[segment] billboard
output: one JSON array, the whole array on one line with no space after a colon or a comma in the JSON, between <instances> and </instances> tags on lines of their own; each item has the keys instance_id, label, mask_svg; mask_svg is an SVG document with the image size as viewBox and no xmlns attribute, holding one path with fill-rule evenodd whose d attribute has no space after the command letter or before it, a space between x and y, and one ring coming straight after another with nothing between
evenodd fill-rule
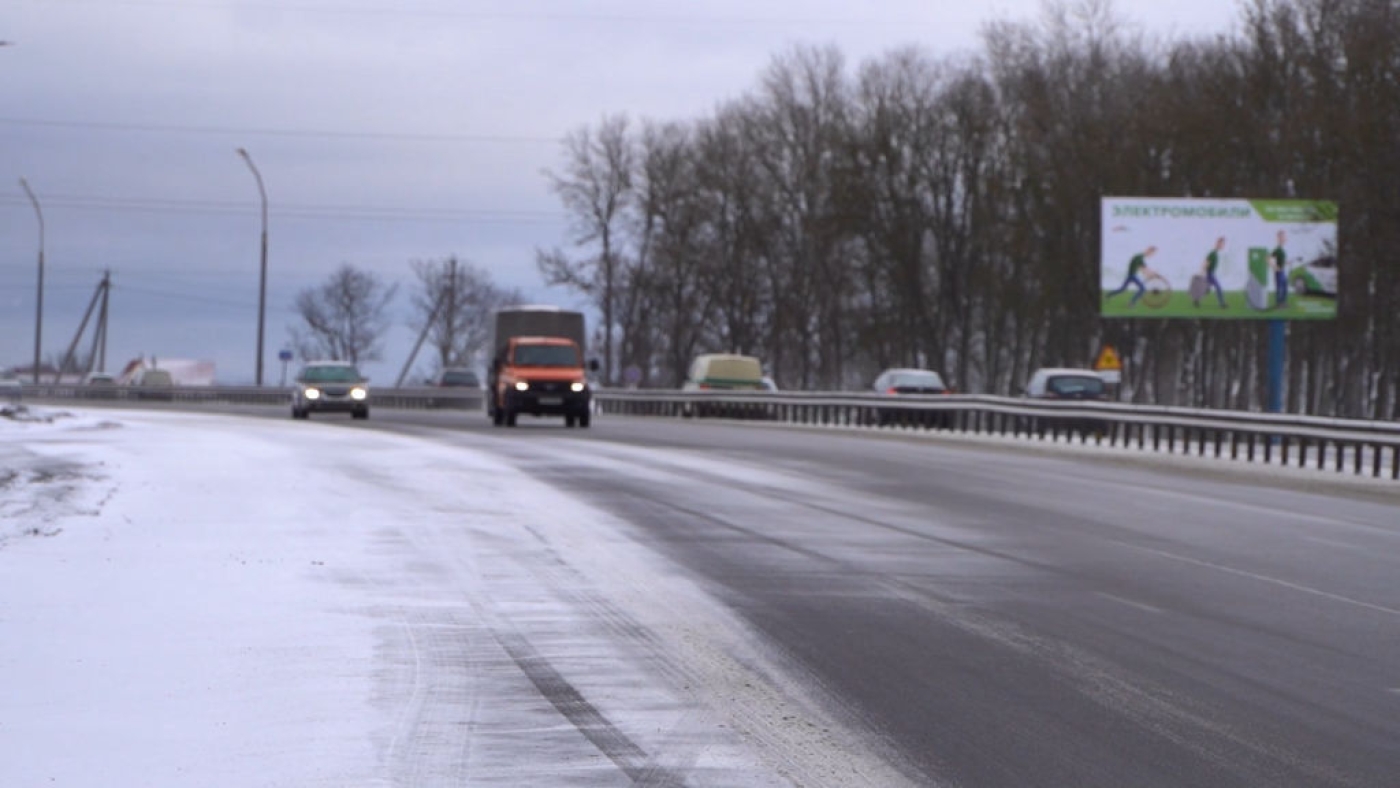
<instances>
[{"instance_id":1,"label":"billboard","mask_svg":"<svg viewBox=\"0 0 1400 788\"><path fill-rule=\"evenodd\" d=\"M1331 201L1250 199L1178 199L1105 197L1101 207L1101 313L1102 317L1248 319L1335 319L1338 281L1337 204Z\"/></svg>"}]
</instances>

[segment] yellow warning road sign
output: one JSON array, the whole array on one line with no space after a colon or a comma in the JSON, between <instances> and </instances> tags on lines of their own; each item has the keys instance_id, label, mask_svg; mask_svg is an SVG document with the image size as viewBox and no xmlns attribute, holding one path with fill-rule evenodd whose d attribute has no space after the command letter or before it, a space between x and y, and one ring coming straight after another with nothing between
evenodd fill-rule
<instances>
[{"instance_id":1,"label":"yellow warning road sign","mask_svg":"<svg viewBox=\"0 0 1400 788\"><path fill-rule=\"evenodd\" d=\"M1122 367L1121 360L1115 348L1110 345L1104 345L1094 365L1094 369L1098 371L1121 371Z\"/></svg>"}]
</instances>

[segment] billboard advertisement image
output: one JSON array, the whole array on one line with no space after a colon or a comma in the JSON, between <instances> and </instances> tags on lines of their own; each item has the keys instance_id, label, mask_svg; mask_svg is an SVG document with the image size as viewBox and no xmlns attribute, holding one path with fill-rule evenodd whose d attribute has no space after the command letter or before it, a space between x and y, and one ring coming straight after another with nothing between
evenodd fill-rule
<instances>
[{"instance_id":1,"label":"billboard advertisement image","mask_svg":"<svg viewBox=\"0 0 1400 788\"><path fill-rule=\"evenodd\" d=\"M1101 284L1101 313L1102 317L1248 319L1335 319L1338 287L1337 204L1318 200L1111 198L1102 199Z\"/></svg>"}]
</instances>

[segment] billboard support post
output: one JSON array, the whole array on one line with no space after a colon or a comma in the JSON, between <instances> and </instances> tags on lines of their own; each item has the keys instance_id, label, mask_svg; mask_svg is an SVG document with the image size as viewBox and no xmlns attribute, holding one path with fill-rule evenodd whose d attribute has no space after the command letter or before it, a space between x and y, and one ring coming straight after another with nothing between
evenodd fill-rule
<instances>
[{"instance_id":1,"label":"billboard support post","mask_svg":"<svg viewBox=\"0 0 1400 788\"><path fill-rule=\"evenodd\" d=\"M1268 378L1267 410L1271 413L1281 413L1283 409L1283 386L1286 351L1286 321L1276 319L1269 321Z\"/></svg>"}]
</instances>

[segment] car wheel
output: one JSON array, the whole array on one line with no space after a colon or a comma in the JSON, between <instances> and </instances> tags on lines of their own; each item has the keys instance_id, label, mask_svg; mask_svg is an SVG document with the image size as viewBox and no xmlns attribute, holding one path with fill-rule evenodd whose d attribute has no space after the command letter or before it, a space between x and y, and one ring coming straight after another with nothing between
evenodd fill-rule
<instances>
[{"instance_id":1,"label":"car wheel","mask_svg":"<svg viewBox=\"0 0 1400 788\"><path fill-rule=\"evenodd\" d=\"M299 420L304 419L308 416L305 411L299 408L293 407L291 413L293 419L297 419Z\"/></svg>"},{"instance_id":2,"label":"car wheel","mask_svg":"<svg viewBox=\"0 0 1400 788\"><path fill-rule=\"evenodd\" d=\"M565 415L565 424L566 428L575 428L577 421L575 415Z\"/></svg>"},{"instance_id":3,"label":"car wheel","mask_svg":"<svg viewBox=\"0 0 1400 788\"><path fill-rule=\"evenodd\" d=\"M517 422L517 414L513 411L506 411L504 414L504 424L508 427L515 427Z\"/></svg>"},{"instance_id":4,"label":"car wheel","mask_svg":"<svg viewBox=\"0 0 1400 788\"><path fill-rule=\"evenodd\" d=\"M590 426L591 416L587 413L583 413L578 418L578 423L581 428L587 428Z\"/></svg>"},{"instance_id":5,"label":"car wheel","mask_svg":"<svg viewBox=\"0 0 1400 788\"><path fill-rule=\"evenodd\" d=\"M504 414L501 408L492 408L490 414L493 425L498 427L503 425L504 421Z\"/></svg>"},{"instance_id":6,"label":"car wheel","mask_svg":"<svg viewBox=\"0 0 1400 788\"><path fill-rule=\"evenodd\" d=\"M369 415L369 411L367 407L363 409L352 412L352 417L355 419L359 419L361 420L368 419Z\"/></svg>"}]
</instances>

